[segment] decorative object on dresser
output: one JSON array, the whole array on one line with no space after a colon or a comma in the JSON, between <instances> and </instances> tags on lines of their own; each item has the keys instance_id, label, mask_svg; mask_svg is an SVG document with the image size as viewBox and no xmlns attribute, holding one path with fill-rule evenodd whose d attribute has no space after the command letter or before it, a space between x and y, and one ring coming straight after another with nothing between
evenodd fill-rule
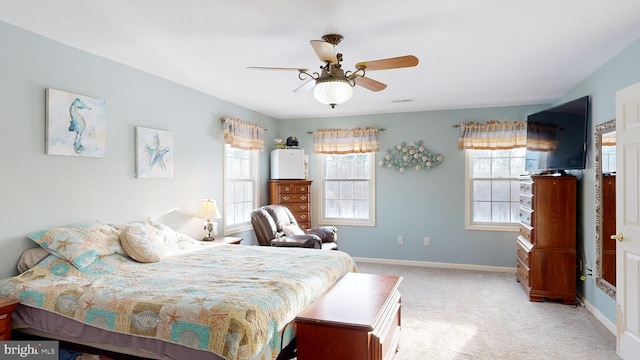
<instances>
[{"instance_id":1,"label":"decorative object on dresser","mask_svg":"<svg viewBox=\"0 0 640 360\"><path fill-rule=\"evenodd\" d=\"M11 318L12 314L16 307L21 301L4 297L0 297L0 341L6 341L11 340Z\"/></svg>"},{"instance_id":2,"label":"decorative object on dresser","mask_svg":"<svg viewBox=\"0 0 640 360\"><path fill-rule=\"evenodd\" d=\"M397 351L399 342L401 323L401 298L398 288L403 277L357 273L349 273L344 276L327 292L304 309L295 319L297 326L297 358L306 360L335 359L391 360Z\"/></svg>"},{"instance_id":3,"label":"decorative object on dresser","mask_svg":"<svg viewBox=\"0 0 640 360\"><path fill-rule=\"evenodd\" d=\"M304 162L304 150L300 149L292 149L288 148L286 149L276 149L271 151L270 155L271 179L276 180L280 179L297 180L305 179Z\"/></svg>"},{"instance_id":4,"label":"decorative object on dresser","mask_svg":"<svg viewBox=\"0 0 640 360\"><path fill-rule=\"evenodd\" d=\"M577 179L573 176L536 175L538 176L521 176L520 181L520 230L517 239L517 278L531 301L555 300L567 304L574 304L576 300L576 269L577 265L576 246L576 191Z\"/></svg>"},{"instance_id":5,"label":"decorative object on dresser","mask_svg":"<svg viewBox=\"0 0 640 360\"><path fill-rule=\"evenodd\" d=\"M199 218L205 219L204 229L208 232L207 236L202 239L204 241L213 241L214 239L211 235L212 231L217 236L217 223L213 222L212 219L218 219L222 217L215 200L209 199L203 199L201 205L201 206L196 216Z\"/></svg>"},{"instance_id":6,"label":"decorative object on dresser","mask_svg":"<svg viewBox=\"0 0 640 360\"><path fill-rule=\"evenodd\" d=\"M319 248L327 250L337 250L337 229L333 226L322 226L315 228L300 229L292 212L286 206L280 205L266 205L260 208L254 209L251 213L251 222L259 245L264 246L296 247Z\"/></svg>"},{"instance_id":7,"label":"decorative object on dresser","mask_svg":"<svg viewBox=\"0 0 640 360\"><path fill-rule=\"evenodd\" d=\"M300 228L304 230L311 228L310 207L311 203L310 199L311 195L310 191L312 181L308 180L269 180L269 204L282 205L287 207L293 214Z\"/></svg>"}]
</instances>

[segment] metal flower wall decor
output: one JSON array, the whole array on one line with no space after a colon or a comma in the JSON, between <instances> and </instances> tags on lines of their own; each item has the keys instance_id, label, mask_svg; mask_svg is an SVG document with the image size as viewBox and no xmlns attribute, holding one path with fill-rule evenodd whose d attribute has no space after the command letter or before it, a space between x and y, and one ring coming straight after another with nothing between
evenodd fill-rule
<instances>
[{"instance_id":1,"label":"metal flower wall decor","mask_svg":"<svg viewBox=\"0 0 640 360\"><path fill-rule=\"evenodd\" d=\"M387 153L383 159L378 162L379 166L388 168L402 172L409 168L413 168L418 171L425 169L428 170L440 164L443 160L443 155L429 151L423 146L422 139L408 144L403 142L390 149L387 150Z\"/></svg>"}]
</instances>

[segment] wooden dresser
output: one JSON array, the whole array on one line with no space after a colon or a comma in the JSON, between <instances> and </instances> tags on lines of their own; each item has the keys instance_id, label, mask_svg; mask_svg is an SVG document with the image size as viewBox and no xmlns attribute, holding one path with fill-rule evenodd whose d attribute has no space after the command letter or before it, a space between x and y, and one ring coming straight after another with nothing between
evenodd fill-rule
<instances>
[{"instance_id":1,"label":"wooden dresser","mask_svg":"<svg viewBox=\"0 0 640 360\"><path fill-rule=\"evenodd\" d=\"M398 289L402 277L359 273L348 273L330 289L296 316L297 358L303 360L347 359L354 360L391 360L397 351L399 342L401 322L401 297Z\"/></svg>"},{"instance_id":2,"label":"wooden dresser","mask_svg":"<svg viewBox=\"0 0 640 360\"><path fill-rule=\"evenodd\" d=\"M565 304L573 304L576 300L576 269L577 265L576 238L576 176L546 176L524 176L520 178L520 230L517 239L517 278L532 302L547 300L561 301Z\"/></svg>"},{"instance_id":3,"label":"wooden dresser","mask_svg":"<svg viewBox=\"0 0 640 360\"><path fill-rule=\"evenodd\" d=\"M308 180L269 180L269 204L284 205L292 212L301 229L307 229L311 228L311 224L310 207L311 203L310 199L311 195L310 191L312 181Z\"/></svg>"}]
</instances>

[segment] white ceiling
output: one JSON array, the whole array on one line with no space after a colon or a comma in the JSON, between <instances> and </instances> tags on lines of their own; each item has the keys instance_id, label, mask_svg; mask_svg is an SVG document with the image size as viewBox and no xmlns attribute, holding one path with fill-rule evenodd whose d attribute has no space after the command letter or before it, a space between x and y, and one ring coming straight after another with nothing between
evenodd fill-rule
<instances>
[{"instance_id":1,"label":"white ceiling","mask_svg":"<svg viewBox=\"0 0 640 360\"><path fill-rule=\"evenodd\" d=\"M71 0L1 0L0 20L83 50L139 69L267 115L281 119L546 103L555 101L640 36L640 1L632 0L351 0ZM321 64L309 43L328 33L339 33L345 37L337 50L344 54L343 70L352 70L356 62L413 54L420 59L418 67L367 72L367 76L387 84L387 89L376 93L356 86L352 100L333 109L315 101L312 92L292 93L302 82L294 72L247 70L246 66L302 67L315 71Z\"/></svg>"}]
</instances>

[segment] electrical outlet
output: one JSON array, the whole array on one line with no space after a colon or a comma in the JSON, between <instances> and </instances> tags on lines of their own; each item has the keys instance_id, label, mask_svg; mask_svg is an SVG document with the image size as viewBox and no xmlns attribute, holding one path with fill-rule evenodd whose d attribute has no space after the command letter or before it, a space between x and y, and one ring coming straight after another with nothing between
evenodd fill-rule
<instances>
[{"instance_id":1,"label":"electrical outlet","mask_svg":"<svg viewBox=\"0 0 640 360\"><path fill-rule=\"evenodd\" d=\"M424 245L426 246L430 246L430 238L428 237L424 237Z\"/></svg>"},{"instance_id":2,"label":"electrical outlet","mask_svg":"<svg viewBox=\"0 0 640 360\"><path fill-rule=\"evenodd\" d=\"M397 241L399 245L403 245L404 243L403 237L402 236L398 236Z\"/></svg>"}]
</instances>

